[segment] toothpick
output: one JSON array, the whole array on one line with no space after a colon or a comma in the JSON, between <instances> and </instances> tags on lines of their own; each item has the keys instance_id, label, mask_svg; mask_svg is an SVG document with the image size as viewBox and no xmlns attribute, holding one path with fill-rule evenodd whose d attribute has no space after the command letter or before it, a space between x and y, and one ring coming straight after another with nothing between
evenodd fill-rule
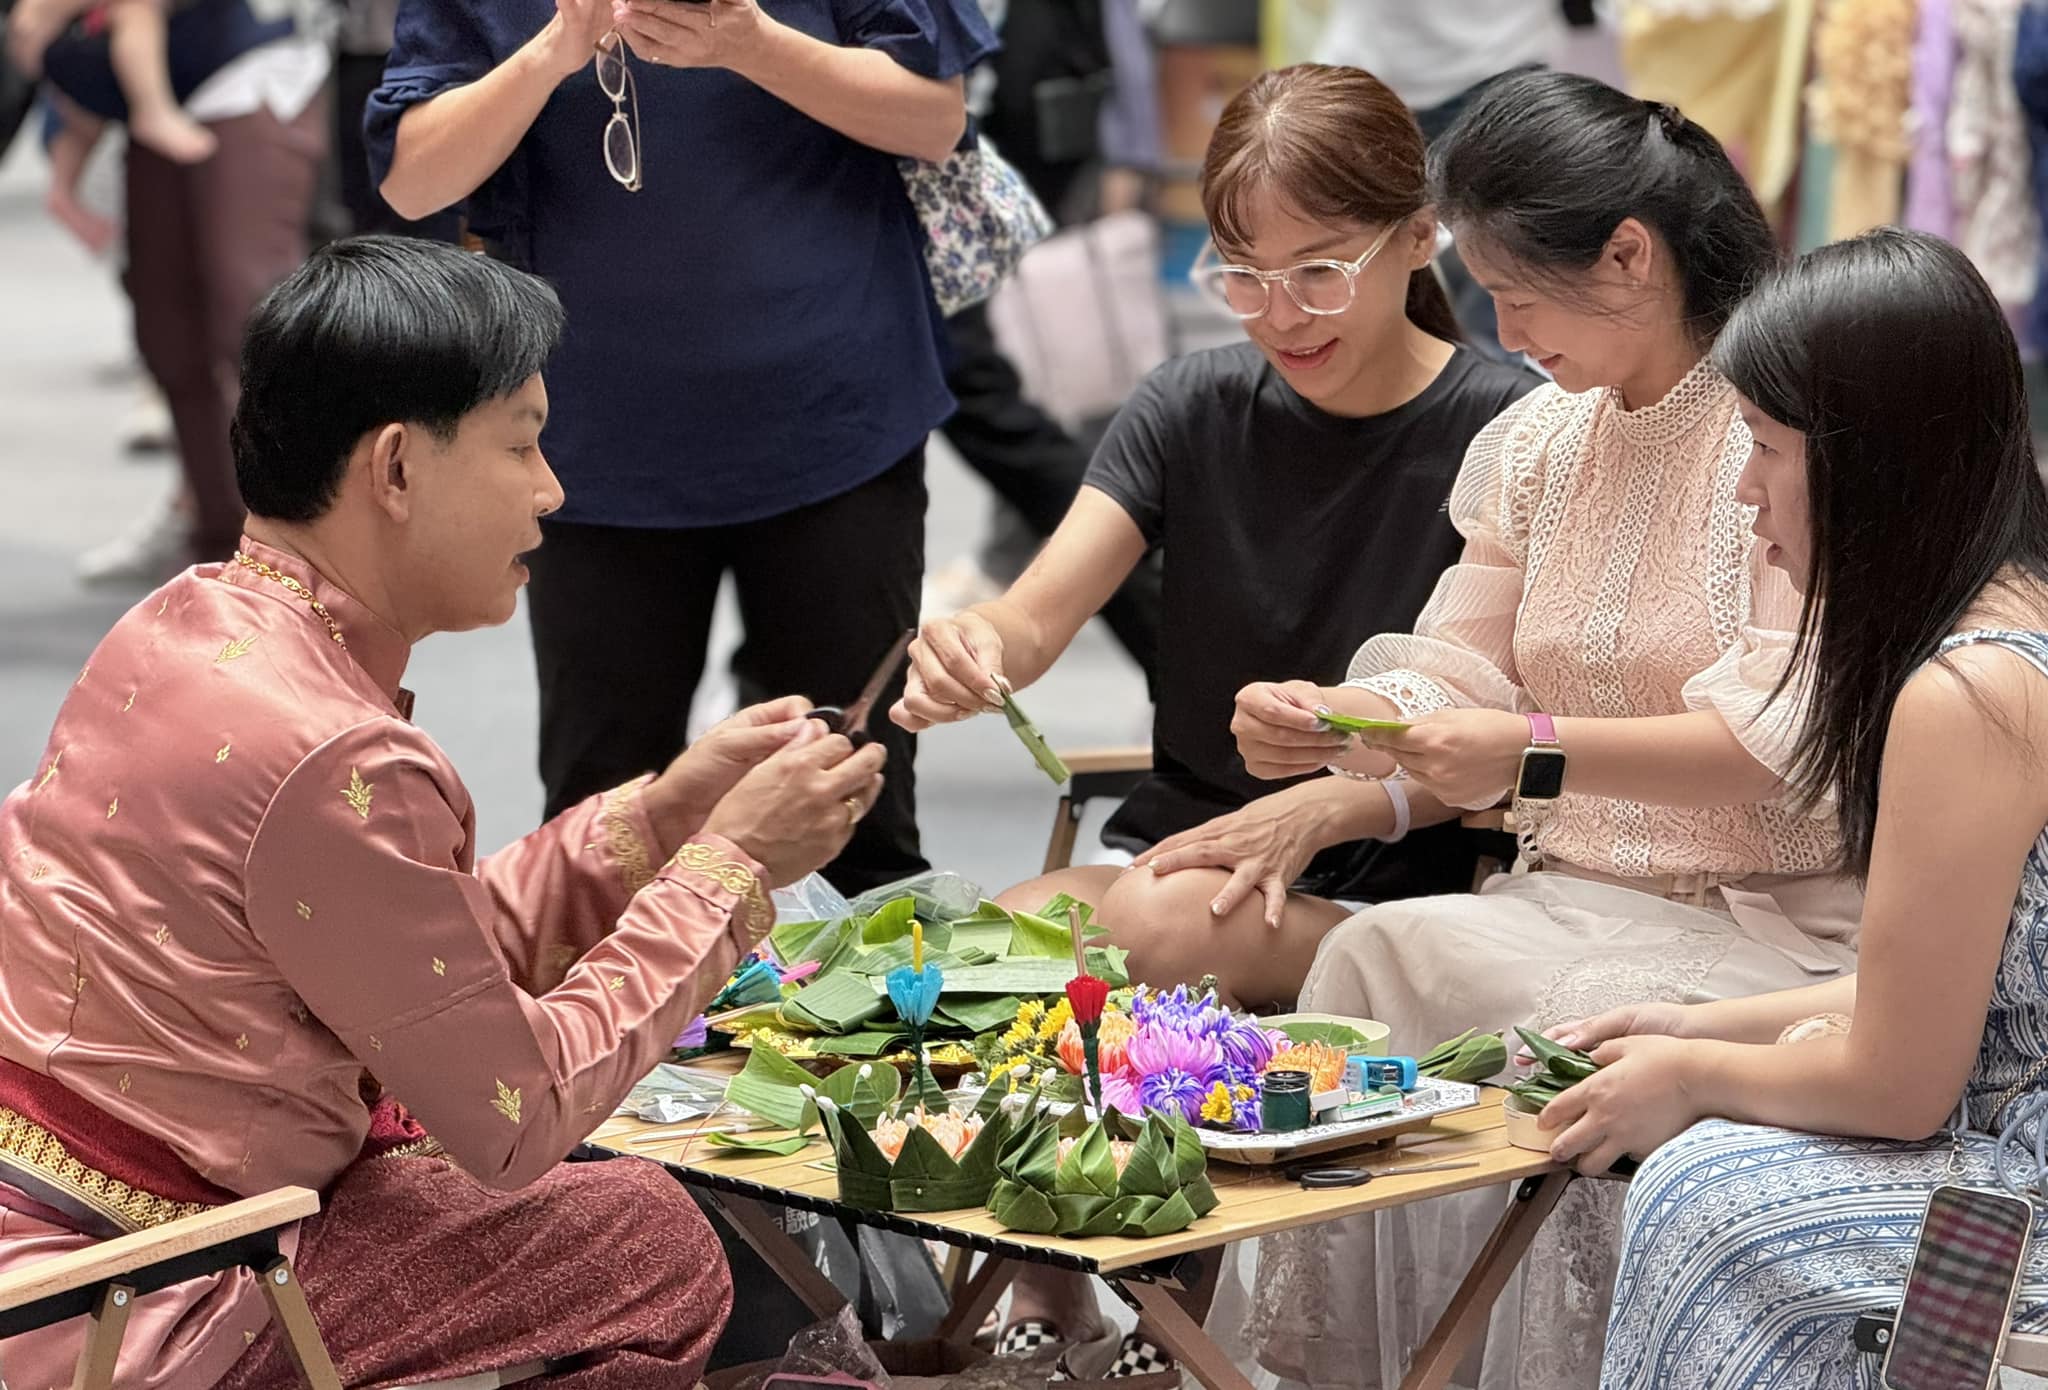
<instances>
[{"instance_id":1,"label":"toothpick","mask_svg":"<svg viewBox=\"0 0 2048 1390\"><path fill-rule=\"evenodd\" d=\"M1069 912L1071 935L1077 975L1085 976L1089 973L1086 966L1081 911L1079 905L1070 905Z\"/></svg>"}]
</instances>

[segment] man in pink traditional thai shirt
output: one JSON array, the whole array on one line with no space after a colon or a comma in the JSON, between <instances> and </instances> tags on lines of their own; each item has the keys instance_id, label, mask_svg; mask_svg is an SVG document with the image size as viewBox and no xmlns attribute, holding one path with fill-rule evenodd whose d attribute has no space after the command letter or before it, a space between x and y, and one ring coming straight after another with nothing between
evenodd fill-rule
<instances>
[{"instance_id":1,"label":"man in pink traditional thai shirt","mask_svg":"<svg viewBox=\"0 0 2048 1390\"><path fill-rule=\"evenodd\" d=\"M497 263L424 242L372 238L330 246L275 291L250 323L233 445L250 522L235 561L188 570L118 621L65 699L41 765L0 807L0 1271L287 1183L321 1189L325 1206L286 1242L344 1381L354 1386L418 1382L581 1353L565 1386L691 1386L724 1322L732 1293L717 1241L689 1197L650 1163L560 1163L654 1064L772 920L764 892L832 859L881 789L881 752L826 733L795 698L741 712L656 774L592 799L477 864L471 802L453 766L418 727L400 681L414 641L511 618L538 520L563 499L537 444L548 405L539 372L563 328L552 290ZM247 1272L184 1283L140 1300L123 1347L122 1386L260 1386L293 1374ZM18 1390L63 1384L83 1337L77 1322L0 1342L0 1372Z\"/></svg>"}]
</instances>

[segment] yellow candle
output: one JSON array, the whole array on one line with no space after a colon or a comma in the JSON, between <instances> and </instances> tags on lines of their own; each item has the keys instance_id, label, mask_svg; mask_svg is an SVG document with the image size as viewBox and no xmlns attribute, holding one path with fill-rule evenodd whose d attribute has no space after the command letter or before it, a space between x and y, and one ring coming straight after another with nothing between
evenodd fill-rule
<instances>
[{"instance_id":1,"label":"yellow candle","mask_svg":"<svg viewBox=\"0 0 2048 1390\"><path fill-rule=\"evenodd\" d=\"M921 973L924 963L924 937L921 923L913 919L911 926L913 945L913 969Z\"/></svg>"}]
</instances>

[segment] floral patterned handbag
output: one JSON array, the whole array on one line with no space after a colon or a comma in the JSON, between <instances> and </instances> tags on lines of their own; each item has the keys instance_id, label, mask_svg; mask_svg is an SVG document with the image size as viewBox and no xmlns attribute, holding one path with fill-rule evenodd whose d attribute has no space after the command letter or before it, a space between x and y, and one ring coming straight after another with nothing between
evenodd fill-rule
<instances>
[{"instance_id":1,"label":"floral patterned handbag","mask_svg":"<svg viewBox=\"0 0 2048 1390\"><path fill-rule=\"evenodd\" d=\"M976 135L974 144L955 151L941 164L909 159L899 161L904 185L927 236L926 257L935 296L942 312L948 316L988 300L1000 280L1014 268L1026 250L1053 232L1052 219L1016 169L998 155L985 136Z\"/></svg>"}]
</instances>

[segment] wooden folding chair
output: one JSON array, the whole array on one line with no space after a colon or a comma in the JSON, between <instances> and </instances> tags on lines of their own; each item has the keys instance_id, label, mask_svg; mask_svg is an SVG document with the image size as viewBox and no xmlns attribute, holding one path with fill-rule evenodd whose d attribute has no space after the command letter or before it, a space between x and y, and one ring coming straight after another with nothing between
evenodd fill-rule
<instances>
[{"instance_id":1,"label":"wooden folding chair","mask_svg":"<svg viewBox=\"0 0 2048 1390\"><path fill-rule=\"evenodd\" d=\"M137 1299L170 1285L236 1268L248 1268L257 1275L295 1367L310 1390L341 1390L339 1380L293 1268L278 1248L277 1229L317 1213L319 1196L306 1188L286 1187L36 1263L0 1277L0 1340L83 1315L91 1318L87 1338L75 1371L72 1390L106 1390L111 1385L126 1324Z\"/></svg>"},{"instance_id":2,"label":"wooden folding chair","mask_svg":"<svg viewBox=\"0 0 2048 1390\"><path fill-rule=\"evenodd\" d=\"M1042 872L1049 874L1070 867L1085 806L1091 800L1104 797L1122 798L1136 788L1153 767L1150 747L1131 746L1062 752L1060 756L1072 776L1058 803Z\"/></svg>"}]
</instances>

